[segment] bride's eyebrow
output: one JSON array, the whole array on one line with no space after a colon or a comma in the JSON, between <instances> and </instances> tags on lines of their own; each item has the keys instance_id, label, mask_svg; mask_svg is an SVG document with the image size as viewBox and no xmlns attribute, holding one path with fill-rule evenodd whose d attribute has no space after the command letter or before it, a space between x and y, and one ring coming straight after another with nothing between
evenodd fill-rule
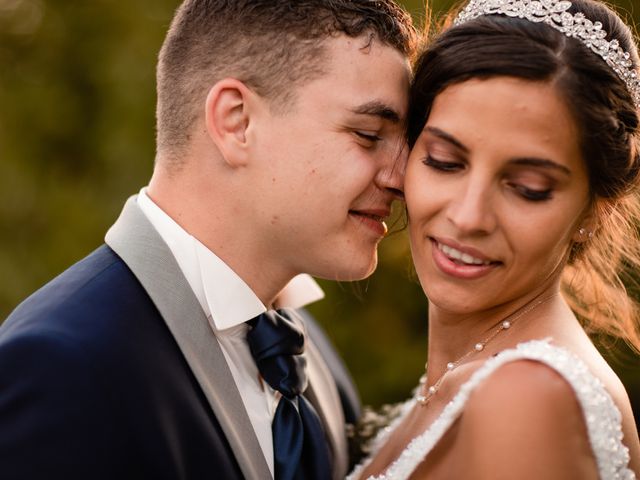
<instances>
[{"instance_id":1,"label":"bride's eyebrow","mask_svg":"<svg viewBox=\"0 0 640 480\"><path fill-rule=\"evenodd\" d=\"M452 135L436 127L430 126L425 126L424 130L433 135L453 145L467 154L469 150L462 142L457 139Z\"/></svg>"},{"instance_id":2,"label":"bride's eyebrow","mask_svg":"<svg viewBox=\"0 0 640 480\"><path fill-rule=\"evenodd\" d=\"M567 167L549 159L533 157L525 157L521 158L517 158L513 159L510 163L517 165L538 167L540 168L551 169L559 171L567 175L567 176L571 176L571 170Z\"/></svg>"}]
</instances>

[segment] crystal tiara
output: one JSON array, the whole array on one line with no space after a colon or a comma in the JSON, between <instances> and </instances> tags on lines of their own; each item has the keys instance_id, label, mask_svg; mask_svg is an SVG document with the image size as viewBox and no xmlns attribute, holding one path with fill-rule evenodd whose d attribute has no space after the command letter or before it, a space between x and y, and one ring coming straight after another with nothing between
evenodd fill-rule
<instances>
[{"instance_id":1,"label":"crystal tiara","mask_svg":"<svg viewBox=\"0 0 640 480\"><path fill-rule=\"evenodd\" d=\"M454 21L454 25L460 25L483 15L497 14L524 19L537 23L543 22L569 37L576 38L582 42L595 53L601 57L625 83L634 101L636 108L640 110L640 79L629 54L620 47L618 40L606 41L607 33L600 22L593 22L585 17L584 13L577 13L573 14L567 11L573 4L567 0L471 0Z\"/></svg>"}]
</instances>

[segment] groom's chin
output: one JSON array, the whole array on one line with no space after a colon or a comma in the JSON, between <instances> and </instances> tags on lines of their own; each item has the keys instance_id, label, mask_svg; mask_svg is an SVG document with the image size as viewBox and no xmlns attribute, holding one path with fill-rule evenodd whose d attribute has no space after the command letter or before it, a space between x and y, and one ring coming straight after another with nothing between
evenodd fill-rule
<instances>
[{"instance_id":1,"label":"groom's chin","mask_svg":"<svg viewBox=\"0 0 640 480\"><path fill-rule=\"evenodd\" d=\"M365 279L373 274L378 264L378 259L377 250L374 251L368 255L354 255L349 258L344 259L340 262L336 262L334 267L314 276L328 280L345 282L352 281L357 281Z\"/></svg>"}]
</instances>

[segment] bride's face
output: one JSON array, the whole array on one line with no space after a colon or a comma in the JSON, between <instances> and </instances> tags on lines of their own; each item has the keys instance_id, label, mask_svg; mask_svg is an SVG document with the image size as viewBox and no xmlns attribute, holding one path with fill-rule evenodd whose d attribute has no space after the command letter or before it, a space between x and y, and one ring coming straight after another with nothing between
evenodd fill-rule
<instances>
[{"instance_id":1,"label":"bride's face","mask_svg":"<svg viewBox=\"0 0 640 480\"><path fill-rule=\"evenodd\" d=\"M590 226L588 176L580 153L578 127L552 84L505 77L483 80L471 80L449 87L437 96L427 123L410 156L406 173L405 186L412 254L423 289L433 304L448 311L461 313L478 311L518 300L552 283L559 275L572 242L584 240L577 232L583 226Z\"/></svg>"}]
</instances>

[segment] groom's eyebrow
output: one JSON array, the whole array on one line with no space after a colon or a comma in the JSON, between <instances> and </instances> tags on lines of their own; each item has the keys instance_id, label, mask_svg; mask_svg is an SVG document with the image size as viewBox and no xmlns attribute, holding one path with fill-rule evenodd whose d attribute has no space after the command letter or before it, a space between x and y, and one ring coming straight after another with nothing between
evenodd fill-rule
<instances>
[{"instance_id":1,"label":"groom's eyebrow","mask_svg":"<svg viewBox=\"0 0 640 480\"><path fill-rule=\"evenodd\" d=\"M365 115L376 116L395 124L400 123L400 114L393 108L383 102L375 100L358 106L351 109L352 112L359 115Z\"/></svg>"}]
</instances>

